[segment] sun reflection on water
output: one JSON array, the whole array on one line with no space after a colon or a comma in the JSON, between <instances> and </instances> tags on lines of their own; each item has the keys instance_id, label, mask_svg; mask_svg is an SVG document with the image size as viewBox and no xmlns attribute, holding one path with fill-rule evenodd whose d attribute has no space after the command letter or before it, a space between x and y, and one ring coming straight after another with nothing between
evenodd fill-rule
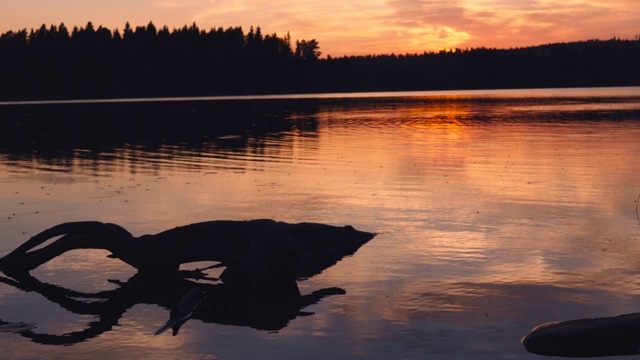
<instances>
[{"instance_id":1,"label":"sun reflection on water","mask_svg":"<svg viewBox=\"0 0 640 360\"><path fill-rule=\"evenodd\" d=\"M148 305L137 305L125 313L118 328L78 347L78 353L107 351L108 343L119 344L122 355L152 353L161 356L180 352L187 357L239 354L248 351L234 336L240 336L256 348L288 356L305 346L325 355L345 354L365 358L371 354L473 353L474 349L485 355L500 352L524 358L518 343L506 341L544 321L637 311L640 239L634 204L639 189L636 164L640 163L640 127L635 106L619 105L616 122L601 118L603 108L595 105L580 108L584 102L538 105L542 100L441 98L321 101L309 109L294 110L277 120L278 128L261 132L217 134L195 142L168 142L158 145L126 143L53 154L0 152L0 217L3 254L43 229L66 221L95 220L118 223L136 235L159 232L180 225L216 219L272 218L293 222L312 221L339 225L350 224L359 229L380 232L374 240L323 273L300 284L304 294L326 287L343 287L347 293L324 300L308 309L316 314L296 319L277 334L265 334L248 329L193 322L177 338L148 336L166 319L166 309ZM104 289L109 278L127 279L132 270L114 260L106 261L104 252L72 252L34 272L42 279L86 290ZM22 295L4 286L0 288L0 301L9 302ZM484 341L494 341L497 348L488 349ZM229 342L211 341L213 335Z\"/></svg>"}]
</instances>

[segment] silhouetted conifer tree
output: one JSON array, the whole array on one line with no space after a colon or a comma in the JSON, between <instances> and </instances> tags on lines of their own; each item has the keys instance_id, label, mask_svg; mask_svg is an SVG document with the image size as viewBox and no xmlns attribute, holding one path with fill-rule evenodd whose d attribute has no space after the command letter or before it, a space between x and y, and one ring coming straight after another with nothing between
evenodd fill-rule
<instances>
[{"instance_id":1,"label":"silhouetted conifer tree","mask_svg":"<svg viewBox=\"0 0 640 360\"><path fill-rule=\"evenodd\" d=\"M280 37L276 34L264 35L260 27L251 27L246 35L241 27L199 29L195 23L170 30L166 25L159 29L151 22L133 29L127 21L121 33L89 22L83 27L76 27L70 32L65 25L43 25L36 29L12 31L0 34L0 99L77 98L214 95L310 92L371 91L534 87L640 85L640 35L633 40L612 39L543 45L529 48L499 49L483 48L407 54L392 54L319 58L322 54L317 40L296 40L293 50L290 34Z\"/></svg>"}]
</instances>

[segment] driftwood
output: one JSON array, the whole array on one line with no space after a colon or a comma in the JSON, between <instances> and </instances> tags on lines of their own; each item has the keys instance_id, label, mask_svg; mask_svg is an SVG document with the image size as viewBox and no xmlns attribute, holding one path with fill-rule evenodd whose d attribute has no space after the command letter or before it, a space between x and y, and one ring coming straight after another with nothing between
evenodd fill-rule
<instances>
[{"instance_id":1,"label":"driftwood","mask_svg":"<svg viewBox=\"0 0 640 360\"><path fill-rule=\"evenodd\" d=\"M355 230L350 226L340 227L311 223L290 224L271 220L254 220L250 221L210 221L179 227L153 235L134 236L118 225L98 222L73 222L57 225L36 235L0 260L0 270L6 273L27 272L68 251L76 249L103 249L111 252L111 257L117 258L141 271L177 272L181 264L199 261L216 261L226 268L220 277L224 283L252 289L263 289L290 283L297 279L310 276L317 272L316 266L326 267L326 261L332 261L332 254L337 252L340 258L349 249L355 250L376 235ZM63 236L41 249L32 249L57 236Z\"/></svg>"},{"instance_id":2,"label":"driftwood","mask_svg":"<svg viewBox=\"0 0 640 360\"><path fill-rule=\"evenodd\" d=\"M572 357L591 357L633 355L640 354L640 313L634 313L610 317L572 320L548 323L537 326L521 340L527 351L540 355Z\"/></svg>"},{"instance_id":3,"label":"driftwood","mask_svg":"<svg viewBox=\"0 0 640 360\"><path fill-rule=\"evenodd\" d=\"M340 227L311 223L290 224L268 220L246 221L213 221L183 226L153 235L135 237L118 225L98 222L76 222L60 224L36 235L0 260L0 268L8 277L0 276L0 282L25 291L35 291L67 310L79 314L92 314L96 320L80 331L63 334L40 334L34 324L8 323L0 320L0 330L15 332L38 343L61 345L85 341L111 330L128 308L140 303L155 304L172 310L169 319L164 326L158 324L157 335L171 328L174 335L190 317L205 322L243 326L272 331L284 328L289 321L299 316L312 315L301 310L326 296L346 293L343 289L333 287L318 290L306 295L300 295L296 282L320 273L373 238L376 234L358 231L349 226ZM119 288L95 293L84 293L41 282L30 274L31 270L70 250L89 248L109 250L113 256L140 270L126 282L113 281ZM208 279L202 271L179 270L180 265L194 261L214 261L220 263L214 267L226 267L219 282L197 282L192 279ZM39 249L35 248L56 237L51 243Z\"/></svg>"}]
</instances>

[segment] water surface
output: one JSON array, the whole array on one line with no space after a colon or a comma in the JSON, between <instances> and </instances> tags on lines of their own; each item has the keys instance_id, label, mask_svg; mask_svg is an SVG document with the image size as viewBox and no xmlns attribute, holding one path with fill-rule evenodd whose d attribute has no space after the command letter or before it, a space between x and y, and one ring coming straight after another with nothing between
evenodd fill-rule
<instances>
[{"instance_id":1,"label":"water surface","mask_svg":"<svg viewBox=\"0 0 640 360\"><path fill-rule=\"evenodd\" d=\"M143 302L126 310L114 328L70 346L45 345L18 334L0 333L1 348L11 358L180 358L184 359L299 358L405 359L409 358L532 359L518 341L536 325L550 321L640 312L640 227L635 204L640 190L640 88L614 89L574 89L296 96L277 98L189 99L0 105L0 254L5 254L45 228L67 221L95 220L117 223L136 235L159 232L180 225L206 220L270 218L290 222L320 222L380 233L352 256L299 285L303 295L326 287L341 287L347 294L327 297L305 309L314 315L297 317L277 331L190 320L177 335L152 336L168 317L168 308ZM31 272L37 279L87 293L118 288L110 279L127 280L135 271L100 251L73 251ZM85 330L95 318L69 311L41 295L1 283L0 288L0 320L37 323L36 333L63 335Z\"/></svg>"}]
</instances>

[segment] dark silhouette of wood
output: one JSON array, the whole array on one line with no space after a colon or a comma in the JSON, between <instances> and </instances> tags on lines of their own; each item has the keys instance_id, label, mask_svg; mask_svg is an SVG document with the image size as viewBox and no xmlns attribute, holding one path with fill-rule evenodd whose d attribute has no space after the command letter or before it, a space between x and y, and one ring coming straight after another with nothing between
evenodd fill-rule
<instances>
[{"instance_id":1,"label":"dark silhouette of wood","mask_svg":"<svg viewBox=\"0 0 640 360\"><path fill-rule=\"evenodd\" d=\"M0 259L0 270L6 273L27 272L70 250L77 249L103 249L112 253L111 257L119 259L141 271L154 271L177 272L181 264L199 261L215 261L226 267L220 278L227 284L253 289L264 289L294 282L298 278L311 276L331 262L344 255L344 251L354 251L376 234L358 231L349 226L341 227L311 223L290 224L266 219L246 221L211 221L182 226L153 235L134 236L118 225L92 221L63 223L39 233L7 255ZM31 250L47 241L58 236L63 236L46 246Z\"/></svg>"},{"instance_id":2,"label":"dark silhouette of wood","mask_svg":"<svg viewBox=\"0 0 640 360\"><path fill-rule=\"evenodd\" d=\"M82 330L64 334L40 334L34 324L0 322L0 330L13 331L40 344L67 345L88 340L112 329L127 310L138 303L156 304L172 310L170 318L165 325L176 335L183 324L192 318L207 322L243 326L270 331L282 329L295 317L313 315L301 310L326 296L344 294L344 289L327 287L302 296L295 282L318 274L372 239L376 234L356 230L350 226L341 227L314 223L292 224L265 219L246 221L212 221L182 226L153 235L134 236L118 225L93 221L64 223L43 231L0 259L0 268L8 277L0 276L0 282L25 291L35 291L72 313L93 315L95 319ZM111 281L119 286L117 289L93 293L80 292L41 282L30 274L31 270L68 251L88 248L108 250L115 257L139 270L132 278L124 282ZM226 267L219 279L209 279L203 269L188 271L179 269L180 265L195 261L212 261L218 263L210 267ZM55 237L59 237L43 247L34 249ZM158 323L158 334L166 329Z\"/></svg>"},{"instance_id":3,"label":"dark silhouette of wood","mask_svg":"<svg viewBox=\"0 0 640 360\"><path fill-rule=\"evenodd\" d=\"M554 322L540 325L536 327L522 339L522 343L528 351L539 355L573 357L591 357L633 355L640 354L640 313L633 313L611 317Z\"/></svg>"}]
</instances>

